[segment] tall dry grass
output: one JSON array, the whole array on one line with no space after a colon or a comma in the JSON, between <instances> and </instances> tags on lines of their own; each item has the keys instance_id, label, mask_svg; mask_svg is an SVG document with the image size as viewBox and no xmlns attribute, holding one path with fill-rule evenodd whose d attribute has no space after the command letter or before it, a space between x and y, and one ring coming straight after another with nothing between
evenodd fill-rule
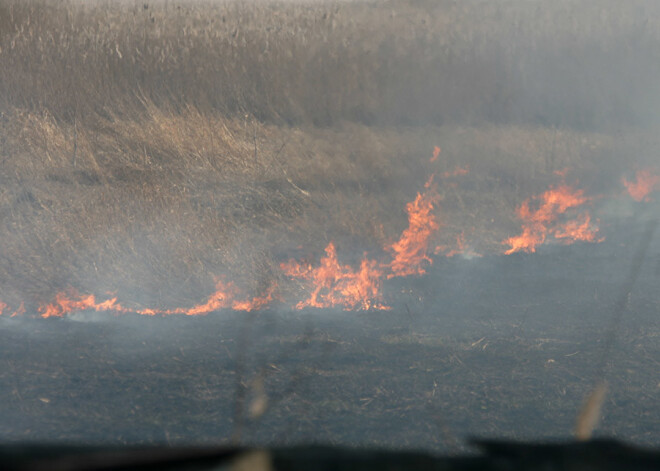
<instances>
[{"instance_id":1,"label":"tall dry grass","mask_svg":"<svg viewBox=\"0 0 660 471\"><path fill-rule=\"evenodd\" d=\"M500 2L467 1L307 2L171 2L167 1L61 2L3 0L0 24L0 107L45 108L61 119L140 109L141 97L161 106L194 107L239 117L246 112L262 121L326 125L348 120L369 124L530 123L591 128L657 122L660 97L658 47L660 39L660 7L655 2L577 1L563 0L547 5L517 0Z\"/></svg>"}]
</instances>

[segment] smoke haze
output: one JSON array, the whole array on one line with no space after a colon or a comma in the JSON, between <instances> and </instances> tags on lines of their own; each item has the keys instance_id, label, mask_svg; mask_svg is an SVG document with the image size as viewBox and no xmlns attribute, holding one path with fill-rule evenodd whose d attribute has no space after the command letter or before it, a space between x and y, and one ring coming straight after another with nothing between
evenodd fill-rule
<instances>
[{"instance_id":1,"label":"smoke haze","mask_svg":"<svg viewBox=\"0 0 660 471\"><path fill-rule=\"evenodd\" d=\"M541 439L569 435L583 397L602 375L611 383L599 432L646 444L658 443L657 366L659 240L654 234L623 310L614 312L647 223L660 217L660 5L650 1L404 1L184 1L60 2L0 0L0 361L4 361L0 437L3 441L192 442L294 443L304 441L444 450L468 434ZM599 370L605 338L615 338L604 369Z\"/></svg>"}]
</instances>

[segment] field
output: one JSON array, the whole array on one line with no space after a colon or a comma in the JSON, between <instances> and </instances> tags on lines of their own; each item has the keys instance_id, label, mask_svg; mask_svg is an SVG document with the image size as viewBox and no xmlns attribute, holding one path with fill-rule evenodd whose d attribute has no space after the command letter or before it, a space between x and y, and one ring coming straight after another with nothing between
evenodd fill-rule
<instances>
[{"instance_id":1,"label":"field","mask_svg":"<svg viewBox=\"0 0 660 471\"><path fill-rule=\"evenodd\" d=\"M137 316L108 317L108 313L82 313L70 320L6 319L0 334L3 347L2 436L5 441L54 440L81 443L248 443L286 445L309 442L447 451L465 450L463 439L468 436L532 439L565 439L571 436L582 401L604 371L610 386L597 435L615 437L646 445L657 445L659 331L655 267L647 264L641 276L648 280L635 286L612 350L606 346L616 305L629 268L610 256L611 246L597 245L560 254L552 250L539 254L483 259L476 264L455 260L429 273L427 284L415 287L416 301L401 293L402 306L387 312L345 312L338 310L266 311L160 318ZM570 277L562 276L567 264L573 270ZM619 248L619 257L628 258L628 250ZM660 259L657 242L652 258ZM512 274L502 280L501 271Z\"/></svg>"},{"instance_id":2,"label":"field","mask_svg":"<svg viewBox=\"0 0 660 471\"><path fill-rule=\"evenodd\" d=\"M447 449L466 434L543 438L570 434L580 403L603 371L612 384L601 431L648 444L657 443L658 346L657 235L651 240L638 283L625 287L646 221L656 219L660 146L660 7L651 1L555 1L550 6L531 1L424 1L102 2L0 1L0 360L3 364L1 439L149 442L243 441L265 443L311 439L324 442ZM410 203L431 192L433 217L417 274L407 277L383 275L377 300L392 310L343 311L341 305L319 309L298 304L310 296L310 284L283 268L293 260L315 267L332 241L341 264L357 268L362 258L393 271L395 246L413 231ZM526 223L520 212L526 200L536 206L546 190L570 187L581 201L565 213L588 218L594 238L569 245L559 229L541 229L547 243L535 253L506 255L508 239L520 234ZM221 281L245 298L274 297L261 311L209 308L208 316L140 316L135 312L178 312L210 303ZM62 320L39 318L61 293L117 300L129 314L76 308ZM635 201L622 182L639 176L650 171L651 192ZM614 332L617 347L605 347Z\"/></svg>"}]
</instances>

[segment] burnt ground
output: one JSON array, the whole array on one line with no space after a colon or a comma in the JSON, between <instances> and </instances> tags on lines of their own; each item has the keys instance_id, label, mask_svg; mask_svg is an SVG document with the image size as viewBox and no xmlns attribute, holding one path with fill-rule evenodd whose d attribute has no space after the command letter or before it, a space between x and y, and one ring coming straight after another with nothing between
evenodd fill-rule
<instances>
[{"instance_id":1,"label":"burnt ground","mask_svg":"<svg viewBox=\"0 0 660 471\"><path fill-rule=\"evenodd\" d=\"M217 443L236 438L249 443L289 444L307 442L450 450L467 436L535 438L569 437L582 401L592 387L603 364L610 387L597 433L645 444L657 444L660 437L660 291L660 234L654 234L636 282L626 295L631 264L643 233L643 225L631 219L604 229L608 239L604 243L541 247L537 254L439 259L423 278L390 281L387 286L394 309L386 312L356 312L275 309L249 314L223 311L204 317L113 317L107 314L83 313L68 319L0 319L0 440L5 441L57 441L95 443ZM611 351L606 347L617 305L623 299L626 303Z\"/></svg>"}]
</instances>

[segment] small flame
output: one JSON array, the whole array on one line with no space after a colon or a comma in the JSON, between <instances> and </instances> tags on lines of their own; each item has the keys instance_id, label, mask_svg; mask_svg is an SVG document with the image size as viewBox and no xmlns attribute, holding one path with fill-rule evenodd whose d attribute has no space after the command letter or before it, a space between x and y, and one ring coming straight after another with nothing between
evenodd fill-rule
<instances>
[{"instance_id":1,"label":"small flame","mask_svg":"<svg viewBox=\"0 0 660 471\"><path fill-rule=\"evenodd\" d=\"M222 281L218 281L215 286L216 290L207 300L205 303L193 307L186 310L182 310L182 313L190 316L195 315L205 315L211 312L219 310L231 306L233 296L235 296L236 290L232 283L225 283Z\"/></svg>"},{"instance_id":2,"label":"small flame","mask_svg":"<svg viewBox=\"0 0 660 471\"><path fill-rule=\"evenodd\" d=\"M507 255L521 251L532 253L536 252L536 246L544 243L546 238L546 230L542 227L523 226L523 230L522 234L509 238L502 243L510 245L510 249L504 252Z\"/></svg>"},{"instance_id":3,"label":"small flame","mask_svg":"<svg viewBox=\"0 0 660 471\"><path fill-rule=\"evenodd\" d=\"M22 301L18 309L13 312L9 317L15 317L21 315L25 313L25 309L24 304ZM9 307L5 302L0 301L0 316L4 314L6 309Z\"/></svg>"},{"instance_id":4,"label":"small flame","mask_svg":"<svg viewBox=\"0 0 660 471\"><path fill-rule=\"evenodd\" d=\"M22 301L18 309L12 313L10 317L14 317L19 316L24 314L26 310L23 302Z\"/></svg>"},{"instance_id":5,"label":"small flame","mask_svg":"<svg viewBox=\"0 0 660 471\"><path fill-rule=\"evenodd\" d=\"M563 183L555 187L551 186L548 190L541 195L525 200L518 209L518 216L524 221L521 234L507 239L502 243L511 246L504 254L510 254L521 251L532 253L536 251L536 247L545 242L549 234L563 240L567 245L576 241L586 241L599 242L604 239L595 240L598 229L592 226L590 215L586 212L574 218L564 222L559 221L560 217L570 209L578 207L589 201L582 189L575 189ZM531 209L532 202L538 203L537 209Z\"/></svg>"},{"instance_id":6,"label":"small flame","mask_svg":"<svg viewBox=\"0 0 660 471\"><path fill-rule=\"evenodd\" d=\"M243 311L250 312L254 310L259 310L267 306L273 301L274 297L275 285L271 285L264 296L256 296L250 300L240 301L234 301L232 304L232 309L239 311Z\"/></svg>"},{"instance_id":7,"label":"small flame","mask_svg":"<svg viewBox=\"0 0 660 471\"><path fill-rule=\"evenodd\" d=\"M650 172L652 171L647 169L645 170L638 170L635 175L635 181L628 181L625 176L622 178L622 182L630 195L635 201L642 202L642 201L649 202L651 201L650 194L660 188L660 175Z\"/></svg>"},{"instance_id":8,"label":"small flame","mask_svg":"<svg viewBox=\"0 0 660 471\"><path fill-rule=\"evenodd\" d=\"M381 304L380 285L383 274L376 261L363 258L359 270L355 271L348 265L341 265L338 261L334 243L330 242L325 249L326 256L321 258L319 266L315 268L308 264L304 265L292 260L286 263L282 263L281 267L285 274L291 277L310 281L313 289L308 299L297 304L295 308L300 309L306 307L325 308L339 306L345 309L387 309L387 307Z\"/></svg>"},{"instance_id":9,"label":"small flame","mask_svg":"<svg viewBox=\"0 0 660 471\"><path fill-rule=\"evenodd\" d=\"M428 161L433 162L435 162L438 158L441 152L441 148L438 146L434 146L433 153L431 159Z\"/></svg>"},{"instance_id":10,"label":"small flame","mask_svg":"<svg viewBox=\"0 0 660 471\"><path fill-rule=\"evenodd\" d=\"M596 232L593 228L591 222L591 217L588 212L580 215L576 218L558 226L555 230L553 236L558 239L565 239L569 245L573 241L602 242L605 238L596 238Z\"/></svg>"}]
</instances>

